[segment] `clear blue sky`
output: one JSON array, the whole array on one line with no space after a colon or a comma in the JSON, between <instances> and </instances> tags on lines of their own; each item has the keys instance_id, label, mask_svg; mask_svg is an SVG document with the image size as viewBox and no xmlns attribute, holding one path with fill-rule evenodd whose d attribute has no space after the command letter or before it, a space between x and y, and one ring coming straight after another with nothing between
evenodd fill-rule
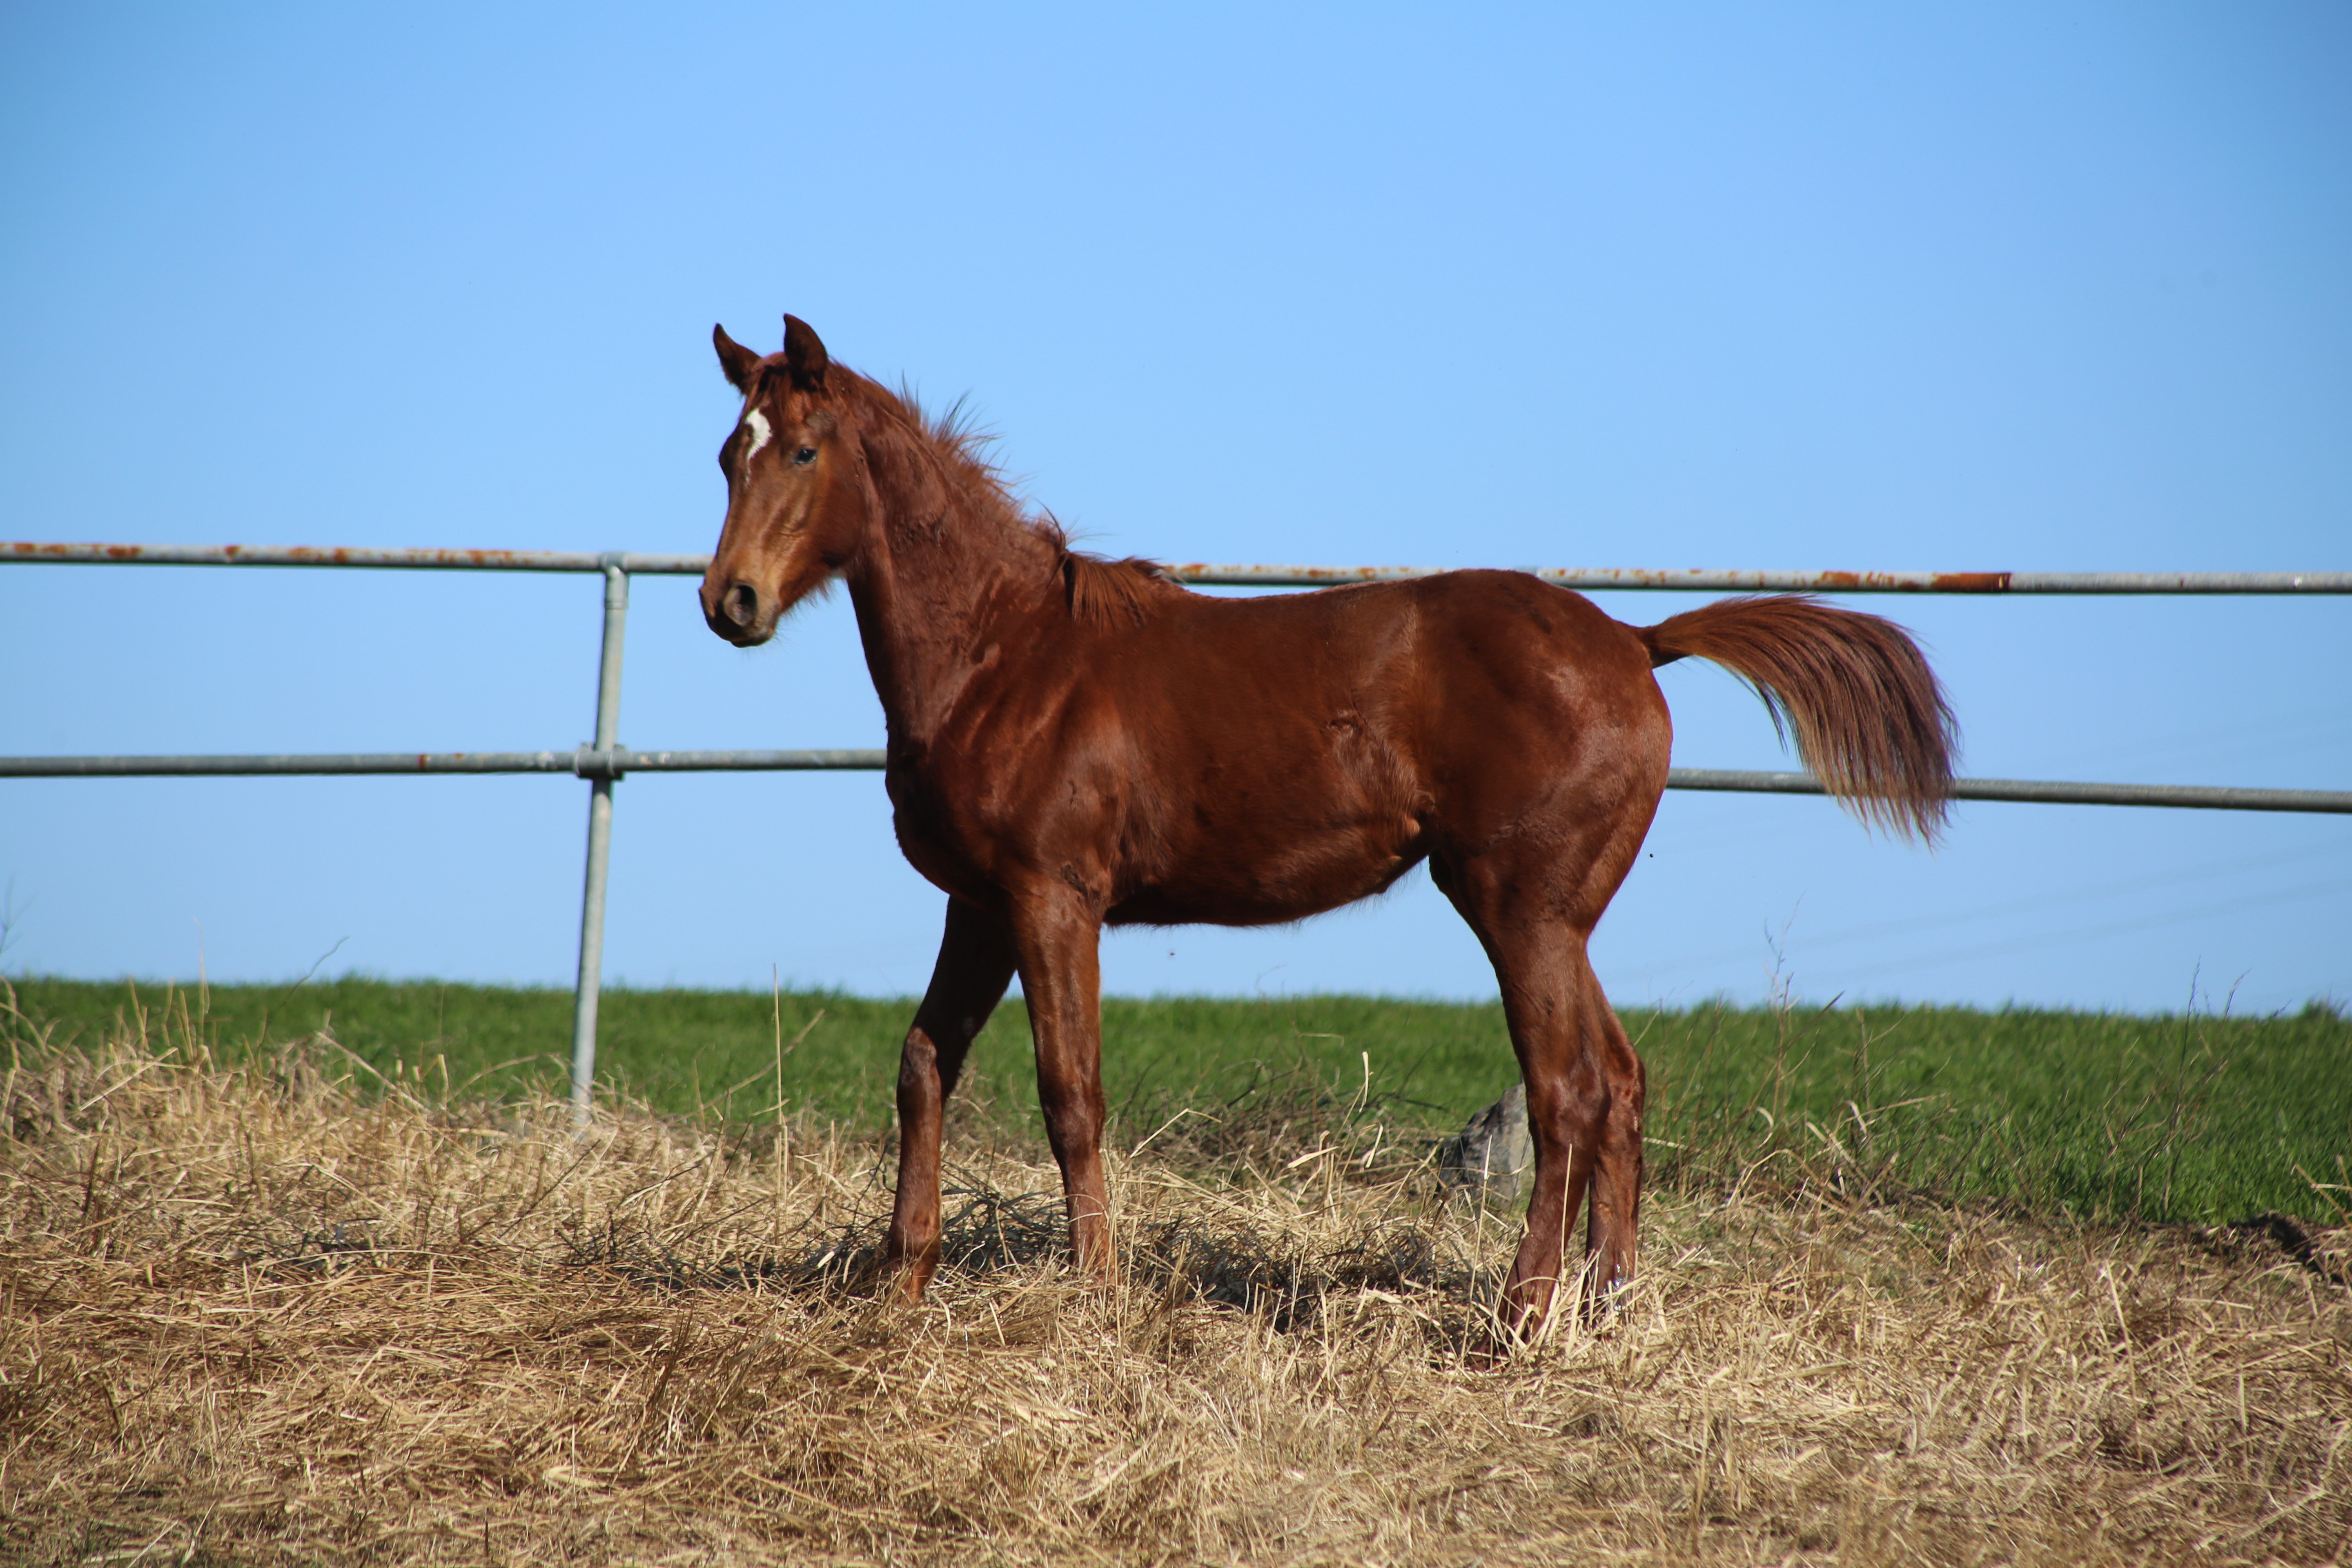
<instances>
[{"instance_id":1,"label":"clear blue sky","mask_svg":"<svg viewBox=\"0 0 2352 1568\"><path fill-rule=\"evenodd\" d=\"M734 409L707 346L711 321L772 347L786 309L815 323L839 360L944 399L969 391L1029 493L1103 549L1186 560L1979 570L2352 568L2352 19L2341 5L2187 5L1375 7L13 6L0 13L0 537L708 551L724 499L713 455ZM2352 994L2352 821L2225 814L1965 805L1937 854L1872 838L1822 802L1671 795L1594 953L1620 1002L1761 996L1775 959L1801 995L2177 1008L2192 992L2257 1011ZM586 787L570 780L0 782L0 881L14 880L8 972L286 980L310 969L566 984L572 961ZM591 728L599 589L592 579L0 566L0 752L530 749L574 745ZM1951 688L1976 774L2344 788L2352 782L2352 603L1926 599L1864 602L1917 628ZM629 983L920 988L941 902L896 856L878 777L635 778L619 786L608 973ZM621 734L635 746L876 745L880 720L839 597L751 653L710 637L679 579L637 584ZM1126 932L1106 944L1114 991L1489 993L1477 947L1420 874L1382 902L1279 932ZM1718 670L1664 670L1684 765L1787 766L1762 711ZM1620 595L1606 608L1645 623L1682 605Z\"/></svg>"}]
</instances>

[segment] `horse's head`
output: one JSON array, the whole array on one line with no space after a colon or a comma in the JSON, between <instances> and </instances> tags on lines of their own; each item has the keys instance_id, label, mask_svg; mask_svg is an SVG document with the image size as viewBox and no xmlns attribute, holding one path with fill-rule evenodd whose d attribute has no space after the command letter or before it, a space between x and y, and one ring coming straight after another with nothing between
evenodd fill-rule
<instances>
[{"instance_id":1,"label":"horse's head","mask_svg":"<svg viewBox=\"0 0 2352 1568\"><path fill-rule=\"evenodd\" d=\"M840 387L827 389L828 354L814 331L788 314L783 352L763 358L714 327L714 343L726 378L745 396L743 410L719 456L729 488L729 506L720 539L700 589L701 608L712 631L739 647L757 646L771 638L780 616L851 557L862 538L864 486L854 471L850 410Z\"/></svg>"}]
</instances>

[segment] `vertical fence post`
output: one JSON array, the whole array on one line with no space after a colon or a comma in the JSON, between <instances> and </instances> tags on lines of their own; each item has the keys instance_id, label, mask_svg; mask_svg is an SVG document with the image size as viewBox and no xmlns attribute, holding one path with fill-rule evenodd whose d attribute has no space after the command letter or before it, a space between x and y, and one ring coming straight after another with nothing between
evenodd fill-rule
<instances>
[{"instance_id":1,"label":"vertical fence post","mask_svg":"<svg viewBox=\"0 0 2352 1568\"><path fill-rule=\"evenodd\" d=\"M616 552L601 558L605 587L597 710L593 747L605 765L593 775L577 982L571 1097L575 1122L584 1124L589 1121L594 1068L614 784L617 776L609 767L610 754L616 749L625 623L628 598L628 578Z\"/></svg>"}]
</instances>

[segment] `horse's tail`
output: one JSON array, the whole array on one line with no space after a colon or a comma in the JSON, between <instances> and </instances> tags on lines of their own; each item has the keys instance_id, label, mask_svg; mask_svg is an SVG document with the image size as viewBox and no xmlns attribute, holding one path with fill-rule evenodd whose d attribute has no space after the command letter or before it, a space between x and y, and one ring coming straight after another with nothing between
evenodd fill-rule
<instances>
[{"instance_id":1,"label":"horse's tail","mask_svg":"<svg viewBox=\"0 0 2352 1568\"><path fill-rule=\"evenodd\" d=\"M1865 822L1933 843L1946 818L1957 732L1954 716L1926 658L1903 628L1881 617L1831 606L1807 595L1774 595L1727 598L1637 631L1656 667L1690 655L1720 663L1757 692L1784 739L1793 728L1800 757L1828 790Z\"/></svg>"}]
</instances>

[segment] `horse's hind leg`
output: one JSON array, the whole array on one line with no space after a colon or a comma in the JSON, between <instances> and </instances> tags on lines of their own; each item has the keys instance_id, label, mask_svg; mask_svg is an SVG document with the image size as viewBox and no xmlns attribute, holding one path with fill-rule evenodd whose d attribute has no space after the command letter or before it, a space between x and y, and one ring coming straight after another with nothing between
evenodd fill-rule
<instances>
[{"instance_id":1,"label":"horse's hind leg","mask_svg":"<svg viewBox=\"0 0 2352 1568\"><path fill-rule=\"evenodd\" d=\"M920 1299L939 1262L940 1254L940 1159L944 1102L953 1091L974 1038L1001 1000L1014 971L1011 936L999 918L951 898L933 976L904 1042L897 1097L900 1128L899 1171L887 1245L887 1264L899 1271L900 1289L909 1299Z\"/></svg>"},{"instance_id":2,"label":"horse's hind leg","mask_svg":"<svg viewBox=\"0 0 2352 1568\"><path fill-rule=\"evenodd\" d=\"M1585 1277L1586 1304L1595 1305L1633 1278L1638 1261L1638 1225L1644 1163L1643 1119L1646 1087L1645 1068L1595 976L1586 964L1588 1028L1599 1046L1603 1075L1609 1085L1608 1106L1600 1124L1591 1186Z\"/></svg>"},{"instance_id":3,"label":"horse's hind leg","mask_svg":"<svg viewBox=\"0 0 2352 1568\"><path fill-rule=\"evenodd\" d=\"M1582 936L1555 928L1548 940L1496 943L1507 1018L1527 1088L1530 1131L1536 1147L1537 1170L1525 1233L1504 1291L1505 1326L1516 1334L1530 1331L1548 1316L1563 1273L1565 1244L1580 1206L1590 1205L1582 1293L1588 1300L1630 1278L1635 1267L1643 1071L1586 960ZM1512 948L1539 946L1548 951L1511 952Z\"/></svg>"},{"instance_id":4,"label":"horse's hind leg","mask_svg":"<svg viewBox=\"0 0 2352 1568\"><path fill-rule=\"evenodd\" d=\"M1563 1277L1565 1243L1577 1209L1591 1198L1583 1289L1588 1300L1632 1276L1636 1259L1643 1071L1585 957L1586 927L1564 915L1527 907L1538 902L1505 868L1478 867L1471 870L1440 868L1439 881L1476 931L1496 966L1514 1047L1523 1072L1537 1164L1526 1229L1502 1296L1504 1327L1515 1336L1530 1332L1546 1319Z\"/></svg>"}]
</instances>

